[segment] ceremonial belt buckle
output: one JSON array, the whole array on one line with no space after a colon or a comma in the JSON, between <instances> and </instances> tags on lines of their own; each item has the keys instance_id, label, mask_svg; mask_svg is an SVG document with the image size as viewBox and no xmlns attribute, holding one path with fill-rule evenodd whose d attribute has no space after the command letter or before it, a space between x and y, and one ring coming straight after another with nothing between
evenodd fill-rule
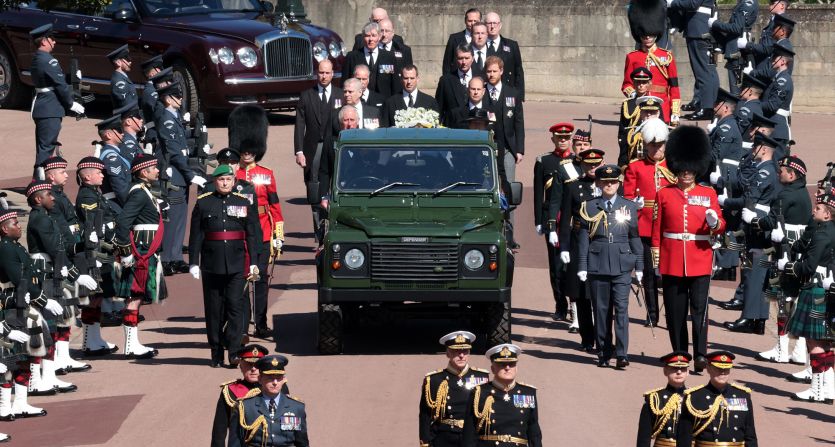
<instances>
[{"instance_id":1,"label":"ceremonial belt buckle","mask_svg":"<svg viewBox=\"0 0 835 447\"><path fill-rule=\"evenodd\" d=\"M654 447L676 447L677 445L676 440L671 438L656 438L654 445Z\"/></svg>"},{"instance_id":2,"label":"ceremonial belt buckle","mask_svg":"<svg viewBox=\"0 0 835 447\"><path fill-rule=\"evenodd\" d=\"M463 429L464 425L464 420L462 419L442 419L441 418L440 423L451 426L452 427L457 427Z\"/></svg>"},{"instance_id":3,"label":"ceremonial belt buckle","mask_svg":"<svg viewBox=\"0 0 835 447\"><path fill-rule=\"evenodd\" d=\"M608 236L608 243L611 244L614 242L614 237L612 233L609 233Z\"/></svg>"},{"instance_id":4,"label":"ceremonial belt buckle","mask_svg":"<svg viewBox=\"0 0 835 447\"><path fill-rule=\"evenodd\" d=\"M478 438L483 441L489 441L502 442L513 443L519 445L528 446L528 440L523 438L519 438L509 435L483 435Z\"/></svg>"}]
</instances>

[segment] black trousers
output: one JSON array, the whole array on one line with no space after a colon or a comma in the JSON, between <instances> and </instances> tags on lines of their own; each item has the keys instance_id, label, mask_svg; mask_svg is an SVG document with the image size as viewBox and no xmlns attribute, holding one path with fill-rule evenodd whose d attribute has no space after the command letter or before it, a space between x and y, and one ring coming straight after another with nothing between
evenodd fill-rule
<instances>
[{"instance_id":1,"label":"black trousers","mask_svg":"<svg viewBox=\"0 0 835 447\"><path fill-rule=\"evenodd\" d=\"M261 246L257 264L260 274L260 279L254 283L254 289L251 310L250 314L249 297L249 287L253 286L251 283L247 283L247 289L245 292L247 301L244 330L247 331L250 315L255 325L256 329L265 329L268 327L267 314L269 287L269 281L270 265L268 264L270 251L270 242L268 241Z\"/></svg>"},{"instance_id":2,"label":"black trousers","mask_svg":"<svg viewBox=\"0 0 835 447\"><path fill-rule=\"evenodd\" d=\"M202 279L207 336L213 360L222 361L224 349L234 352L240 348L243 334L244 293L243 295L244 281L243 272L218 275L204 272Z\"/></svg>"},{"instance_id":3,"label":"black trousers","mask_svg":"<svg viewBox=\"0 0 835 447\"><path fill-rule=\"evenodd\" d=\"M707 319L707 302L710 280L710 275L683 277L664 275L662 281L667 326L672 350L688 351L689 345L687 326L688 310L692 319L693 354L694 358L705 355L707 348L707 335L709 323Z\"/></svg>"},{"instance_id":4,"label":"black trousers","mask_svg":"<svg viewBox=\"0 0 835 447\"><path fill-rule=\"evenodd\" d=\"M592 317L593 313L591 294L589 288L589 281L584 282L579 280L577 276L579 262L569 262L564 271L562 271L564 279L564 290L570 301L576 304L579 329L579 333L581 337L581 344L584 346L595 346L595 330L594 321ZM571 260L574 261L579 259L578 244L572 244L570 252ZM576 238L579 232L572 232L572 238Z\"/></svg>"},{"instance_id":5,"label":"black trousers","mask_svg":"<svg viewBox=\"0 0 835 447\"><path fill-rule=\"evenodd\" d=\"M740 317L750 319L769 319L770 303L763 295L763 290L768 274L768 267L760 266L760 260L768 258L763 253L763 249L751 249L750 253L752 261L752 266L747 276L743 290L743 294L744 308Z\"/></svg>"},{"instance_id":6,"label":"black trousers","mask_svg":"<svg viewBox=\"0 0 835 447\"><path fill-rule=\"evenodd\" d=\"M559 247L555 247L548 242L548 234L546 230L544 237L547 250L549 269L549 275L553 294L556 305L556 311L564 315L568 312L568 302L565 297L565 273L563 270L563 264L560 259L559 255L560 251Z\"/></svg>"},{"instance_id":7,"label":"black trousers","mask_svg":"<svg viewBox=\"0 0 835 447\"><path fill-rule=\"evenodd\" d=\"M654 268L650 262L645 261L652 259L651 243L651 238L647 237L641 237L644 250L644 266L642 283L644 290L645 303L647 311L654 325L656 325L659 317L658 294L658 279L654 273Z\"/></svg>"}]
</instances>

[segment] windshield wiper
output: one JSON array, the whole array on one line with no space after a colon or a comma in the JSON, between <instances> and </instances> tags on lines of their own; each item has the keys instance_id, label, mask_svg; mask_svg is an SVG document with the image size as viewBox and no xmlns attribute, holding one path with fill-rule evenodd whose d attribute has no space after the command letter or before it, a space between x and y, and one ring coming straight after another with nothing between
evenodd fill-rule
<instances>
[{"instance_id":1,"label":"windshield wiper","mask_svg":"<svg viewBox=\"0 0 835 447\"><path fill-rule=\"evenodd\" d=\"M479 186L479 183L459 181L450 184L444 187L433 193L432 198L436 197L452 189L456 188L460 186Z\"/></svg>"},{"instance_id":2,"label":"windshield wiper","mask_svg":"<svg viewBox=\"0 0 835 447\"><path fill-rule=\"evenodd\" d=\"M375 190L370 193L370 198L389 189L398 186L419 186L419 184L407 182L393 182Z\"/></svg>"}]
</instances>

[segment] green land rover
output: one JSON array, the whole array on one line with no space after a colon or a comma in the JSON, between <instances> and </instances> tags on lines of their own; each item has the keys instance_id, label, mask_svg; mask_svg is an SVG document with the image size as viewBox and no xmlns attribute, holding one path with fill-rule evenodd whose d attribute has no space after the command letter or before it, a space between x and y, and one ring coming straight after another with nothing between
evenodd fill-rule
<instances>
[{"instance_id":1,"label":"green land rover","mask_svg":"<svg viewBox=\"0 0 835 447\"><path fill-rule=\"evenodd\" d=\"M508 248L505 236L505 211L496 162L496 145L488 132L474 130L390 128L386 129L342 131L335 148L335 162L324 247L317 257L318 307L318 348L321 353L333 354L342 352L344 330L381 315L404 314L410 317L467 317L486 338L488 346L511 341L510 313L514 255ZM511 184L510 207L521 202L521 184Z\"/></svg>"}]
</instances>

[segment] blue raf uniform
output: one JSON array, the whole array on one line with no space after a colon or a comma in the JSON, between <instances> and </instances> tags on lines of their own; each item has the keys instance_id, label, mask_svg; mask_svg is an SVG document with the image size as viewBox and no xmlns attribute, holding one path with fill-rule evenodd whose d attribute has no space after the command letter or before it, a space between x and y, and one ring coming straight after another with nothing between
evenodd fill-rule
<instances>
[{"instance_id":1,"label":"blue raf uniform","mask_svg":"<svg viewBox=\"0 0 835 447\"><path fill-rule=\"evenodd\" d=\"M111 84L111 98L114 110L119 109L132 102L138 102L138 97L135 85L126 72L117 68L113 73L110 80ZM118 60L124 60L130 62L130 55L127 45L123 45L107 55L107 57L114 66Z\"/></svg>"},{"instance_id":2,"label":"blue raf uniform","mask_svg":"<svg viewBox=\"0 0 835 447\"><path fill-rule=\"evenodd\" d=\"M40 50L35 51L31 65L31 77L36 91L31 110L32 117L35 122L36 144L36 156L35 163L36 167L53 154L61 128L61 122L67 111L75 106L71 89L68 84L57 59L48 52ZM37 28L30 32L30 37L34 40L42 39L50 37L52 33L52 25L48 24ZM78 103L81 113L84 108Z\"/></svg>"},{"instance_id":3,"label":"blue raf uniform","mask_svg":"<svg viewBox=\"0 0 835 447\"><path fill-rule=\"evenodd\" d=\"M762 115L762 104L760 98L752 98L747 100L739 98L734 114L744 142L751 142L747 135L755 113ZM763 92L767 89L767 85L761 81L752 77L748 74L743 74L741 87L743 90L747 88L756 88Z\"/></svg>"},{"instance_id":4,"label":"blue raf uniform","mask_svg":"<svg viewBox=\"0 0 835 447\"><path fill-rule=\"evenodd\" d=\"M138 153L143 152L143 149L138 135L130 133L126 130L124 126L119 126L122 132L122 142L119 146L121 151L127 158L130 163L133 159ZM139 120L141 126L142 116L138 103L134 102L129 103L118 109L114 110L114 115L118 115L120 120L120 124L126 120L131 119Z\"/></svg>"},{"instance_id":5,"label":"blue raf uniform","mask_svg":"<svg viewBox=\"0 0 835 447\"><path fill-rule=\"evenodd\" d=\"M728 185L738 185L738 181L740 162L745 152L742 147L743 141L735 115L731 114L718 120L715 127L708 134L715 165L715 170L711 180L718 176L718 179L714 182L719 190ZM714 260L717 267L729 269L735 269L739 262L739 252L723 248L714 252ZM740 211L727 209L722 211L728 229L735 229L741 224ZM717 102L727 102L737 105L737 98L720 87ZM742 191L732 187L728 194L737 197L741 195Z\"/></svg>"},{"instance_id":6,"label":"blue raf uniform","mask_svg":"<svg viewBox=\"0 0 835 447\"><path fill-rule=\"evenodd\" d=\"M132 158L122 152L121 148L112 144L105 144L99 153L99 157L104 165L104 180L101 188L103 195L117 211L120 211L127 201L132 182L131 175L131 168ZM96 124L100 136L104 131L113 130L121 131L121 123L118 116L113 116Z\"/></svg>"},{"instance_id":7,"label":"blue raf uniform","mask_svg":"<svg viewBox=\"0 0 835 447\"><path fill-rule=\"evenodd\" d=\"M580 211L580 230L577 237L579 261L578 275L582 281L587 274L594 306L597 344L599 350L599 366L607 366L614 352L618 359L617 367L621 368L628 365L627 353L628 347L628 302L632 270L643 272L643 249L638 230L638 208L635 203L616 194L610 198L597 197L582 203ZM606 165L595 170L598 182L621 181L621 171L618 166ZM613 314L616 314L615 326L616 346L613 350L612 331Z\"/></svg>"},{"instance_id":8,"label":"blue raf uniform","mask_svg":"<svg viewBox=\"0 0 835 447\"><path fill-rule=\"evenodd\" d=\"M273 396L264 391L266 387L262 386L260 392L253 392L253 396L239 400L231 417L228 446L233 447L255 446L262 447L309 447L305 404L297 398L281 392ZM260 359L256 364L262 376L276 376L283 377L288 360L284 356L272 355Z\"/></svg>"},{"instance_id":9,"label":"blue raf uniform","mask_svg":"<svg viewBox=\"0 0 835 447\"><path fill-rule=\"evenodd\" d=\"M764 116L773 120L777 123L771 137L782 144L786 144L791 138L791 133L789 123L793 94L793 83L790 71L786 69L775 73L773 80L763 94L762 107ZM795 52L787 46L780 45L782 41L774 45L774 57L786 56L793 57Z\"/></svg>"},{"instance_id":10,"label":"blue raf uniform","mask_svg":"<svg viewBox=\"0 0 835 447\"><path fill-rule=\"evenodd\" d=\"M714 21L711 25L711 30L722 48L726 61L726 68L728 73L729 89L732 94L739 94L741 81L738 77L744 64L744 60L737 43L737 38L745 36L749 41L752 28L757 19L758 13L758 2L754 0L738 0L727 22Z\"/></svg>"},{"instance_id":11,"label":"blue raf uniform","mask_svg":"<svg viewBox=\"0 0 835 447\"><path fill-rule=\"evenodd\" d=\"M683 13L686 26L684 31L690 63L695 78L694 95L695 110L698 114L699 108L703 110L710 107L714 104L719 82L718 76L713 58L713 46L710 40L711 35L708 20L713 14L716 8L715 0L667 0L668 6L672 11Z\"/></svg>"}]
</instances>

